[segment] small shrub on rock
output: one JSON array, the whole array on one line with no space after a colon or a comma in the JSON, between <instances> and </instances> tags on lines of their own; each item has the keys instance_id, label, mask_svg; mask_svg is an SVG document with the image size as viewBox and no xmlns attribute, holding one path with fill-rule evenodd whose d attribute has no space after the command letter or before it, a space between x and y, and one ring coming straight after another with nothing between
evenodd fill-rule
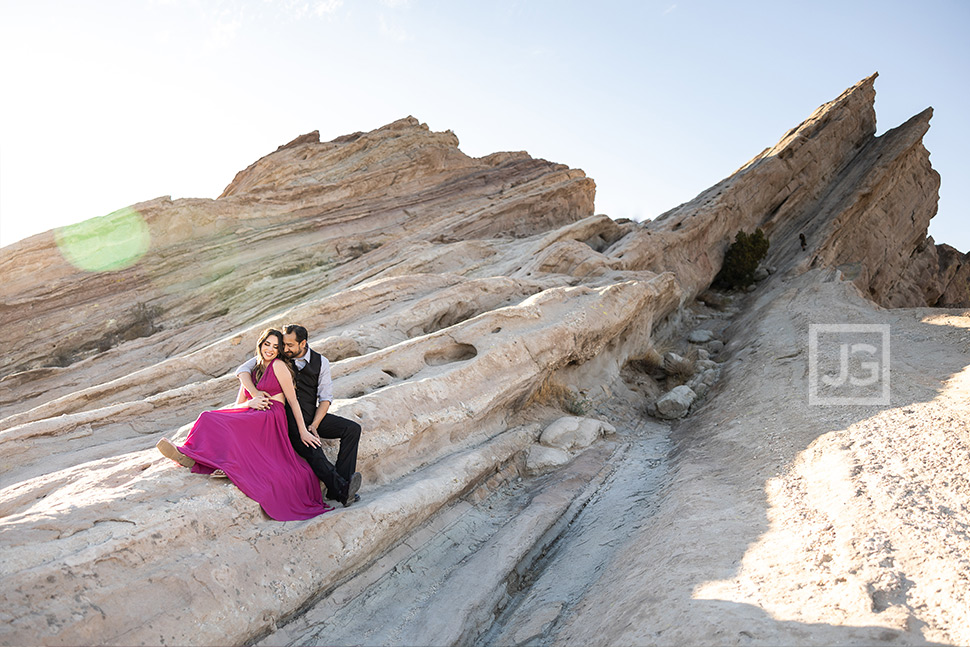
<instances>
[{"instance_id":1,"label":"small shrub on rock","mask_svg":"<svg viewBox=\"0 0 970 647\"><path fill-rule=\"evenodd\" d=\"M683 357L671 352L664 355L664 369L668 378L668 384L678 385L686 383L695 373L695 361L690 357Z\"/></svg>"},{"instance_id":2,"label":"small shrub on rock","mask_svg":"<svg viewBox=\"0 0 970 647\"><path fill-rule=\"evenodd\" d=\"M769 242L762 229L758 228L751 235L741 231L737 232L735 239L726 252L721 269L714 280L713 286L717 288L735 290L745 288L753 283L755 272L761 260L766 256L769 246Z\"/></svg>"},{"instance_id":3,"label":"small shrub on rock","mask_svg":"<svg viewBox=\"0 0 970 647\"><path fill-rule=\"evenodd\" d=\"M592 410L593 404L590 400L553 378L548 378L531 396L527 404L536 404L556 406L564 411L576 416L583 416Z\"/></svg>"},{"instance_id":4,"label":"small shrub on rock","mask_svg":"<svg viewBox=\"0 0 970 647\"><path fill-rule=\"evenodd\" d=\"M662 375L664 368L664 362L662 354L656 348L650 348L641 356L630 360L631 367L640 372L649 375Z\"/></svg>"}]
</instances>

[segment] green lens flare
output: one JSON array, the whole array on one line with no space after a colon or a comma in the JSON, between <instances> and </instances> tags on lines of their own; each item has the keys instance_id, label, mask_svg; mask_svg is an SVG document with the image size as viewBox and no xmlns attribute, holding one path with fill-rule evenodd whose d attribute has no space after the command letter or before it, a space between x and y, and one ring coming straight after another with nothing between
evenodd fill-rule
<instances>
[{"instance_id":1,"label":"green lens flare","mask_svg":"<svg viewBox=\"0 0 970 647\"><path fill-rule=\"evenodd\" d=\"M142 216L135 209L125 208L104 216L91 219L55 230L55 241L63 257L74 266L84 271L93 272L115 271L129 267L138 261L149 248L150 234Z\"/></svg>"}]
</instances>

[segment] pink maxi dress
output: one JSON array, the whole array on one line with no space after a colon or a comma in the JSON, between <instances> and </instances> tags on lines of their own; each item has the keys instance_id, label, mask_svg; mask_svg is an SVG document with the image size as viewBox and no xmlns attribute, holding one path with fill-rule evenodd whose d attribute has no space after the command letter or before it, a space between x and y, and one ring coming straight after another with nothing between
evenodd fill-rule
<instances>
[{"instance_id":1,"label":"pink maxi dress","mask_svg":"<svg viewBox=\"0 0 970 647\"><path fill-rule=\"evenodd\" d=\"M308 519L334 509L323 503L320 482L307 463L295 453L288 436L285 404L273 400L268 410L261 411L247 407L207 411L200 415L179 451L196 460L191 472L209 474L220 468L242 492L259 503L271 518L281 521ZM283 392L274 371L273 359L256 387L272 395Z\"/></svg>"}]
</instances>

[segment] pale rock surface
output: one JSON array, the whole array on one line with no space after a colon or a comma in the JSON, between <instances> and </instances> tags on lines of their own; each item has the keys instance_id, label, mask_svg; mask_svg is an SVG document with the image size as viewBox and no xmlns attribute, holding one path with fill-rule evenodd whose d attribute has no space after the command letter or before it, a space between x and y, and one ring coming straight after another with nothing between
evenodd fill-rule
<instances>
[{"instance_id":1,"label":"pale rock surface","mask_svg":"<svg viewBox=\"0 0 970 647\"><path fill-rule=\"evenodd\" d=\"M615 428L607 422L589 418L570 416L565 416L555 421L545 428L540 436L540 442L544 445L562 450L585 449L603 435L615 433Z\"/></svg>"},{"instance_id":2,"label":"pale rock surface","mask_svg":"<svg viewBox=\"0 0 970 647\"><path fill-rule=\"evenodd\" d=\"M624 644L967 642L967 523L965 379L970 327L961 311L887 310L874 306L970 305L966 256L925 236L940 184L922 144L930 110L875 138L874 75L847 90L722 182L652 222L618 222L593 211L595 184L581 171L516 152L472 158L461 152L454 132L434 133L413 117L323 143L316 132L302 135L240 172L217 200L160 198L133 205L151 237L146 255L126 269L86 273L66 262L51 231L0 249L0 328L39 331L46 343L11 346L0 359L0 604L0 644L427 644L438 636L447 643ZM296 321L311 329L311 345L332 360L336 412L363 424L359 466L365 477L361 503L305 522L274 523L230 483L189 475L152 449L160 436L182 439L201 411L231 403L238 387L231 370L249 356L260 329ZM894 406L862 411L810 408L805 403L807 325L819 314L892 326ZM704 293L705 304L738 321L703 346L720 362L701 357L690 383L705 394L690 417L666 424L643 415L660 391L640 359L699 325L686 314ZM706 292L736 231L760 226L769 235L771 275L735 303ZM579 432L570 452L535 443L567 407L547 394L579 392L590 415L617 430L572 457L591 435Z\"/></svg>"},{"instance_id":3,"label":"pale rock surface","mask_svg":"<svg viewBox=\"0 0 970 647\"><path fill-rule=\"evenodd\" d=\"M571 461L573 457L570 453L561 448L543 445L536 445L529 448L526 459L526 464L527 472L532 475L540 475L546 473Z\"/></svg>"},{"instance_id":4,"label":"pale rock surface","mask_svg":"<svg viewBox=\"0 0 970 647\"><path fill-rule=\"evenodd\" d=\"M686 415L697 396L693 389L686 385L680 385L672 389L656 401L656 410L659 417L670 420L680 418Z\"/></svg>"},{"instance_id":5,"label":"pale rock surface","mask_svg":"<svg viewBox=\"0 0 970 647\"><path fill-rule=\"evenodd\" d=\"M702 344L712 341L714 338L713 332L707 329L695 329L689 333L687 338L691 343Z\"/></svg>"}]
</instances>

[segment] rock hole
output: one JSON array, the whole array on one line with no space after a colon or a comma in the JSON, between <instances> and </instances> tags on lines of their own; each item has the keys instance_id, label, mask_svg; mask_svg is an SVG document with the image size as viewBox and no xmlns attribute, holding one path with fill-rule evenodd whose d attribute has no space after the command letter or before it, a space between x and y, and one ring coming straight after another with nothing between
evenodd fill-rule
<instances>
[{"instance_id":1,"label":"rock hole","mask_svg":"<svg viewBox=\"0 0 970 647\"><path fill-rule=\"evenodd\" d=\"M495 334L501 332L502 328L500 327L495 327L491 332L491 334Z\"/></svg>"},{"instance_id":2,"label":"rock hole","mask_svg":"<svg viewBox=\"0 0 970 647\"><path fill-rule=\"evenodd\" d=\"M398 377L397 373L391 370L386 369L382 369L383 374L384 373L392 378L397 379Z\"/></svg>"},{"instance_id":3,"label":"rock hole","mask_svg":"<svg viewBox=\"0 0 970 647\"><path fill-rule=\"evenodd\" d=\"M598 233L585 240L581 241L595 251L602 253L608 246L608 244L601 234Z\"/></svg>"},{"instance_id":4,"label":"rock hole","mask_svg":"<svg viewBox=\"0 0 970 647\"><path fill-rule=\"evenodd\" d=\"M415 327L408 332L409 337L413 337L432 333L456 325L473 317L478 315L480 312L473 304L462 301L458 301L450 306L430 321L419 327Z\"/></svg>"},{"instance_id":5,"label":"rock hole","mask_svg":"<svg viewBox=\"0 0 970 647\"><path fill-rule=\"evenodd\" d=\"M426 364L433 366L468 360L477 356L477 351L475 347L468 344L456 343L446 347L430 351L425 355L424 360Z\"/></svg>"}]
</instances>

